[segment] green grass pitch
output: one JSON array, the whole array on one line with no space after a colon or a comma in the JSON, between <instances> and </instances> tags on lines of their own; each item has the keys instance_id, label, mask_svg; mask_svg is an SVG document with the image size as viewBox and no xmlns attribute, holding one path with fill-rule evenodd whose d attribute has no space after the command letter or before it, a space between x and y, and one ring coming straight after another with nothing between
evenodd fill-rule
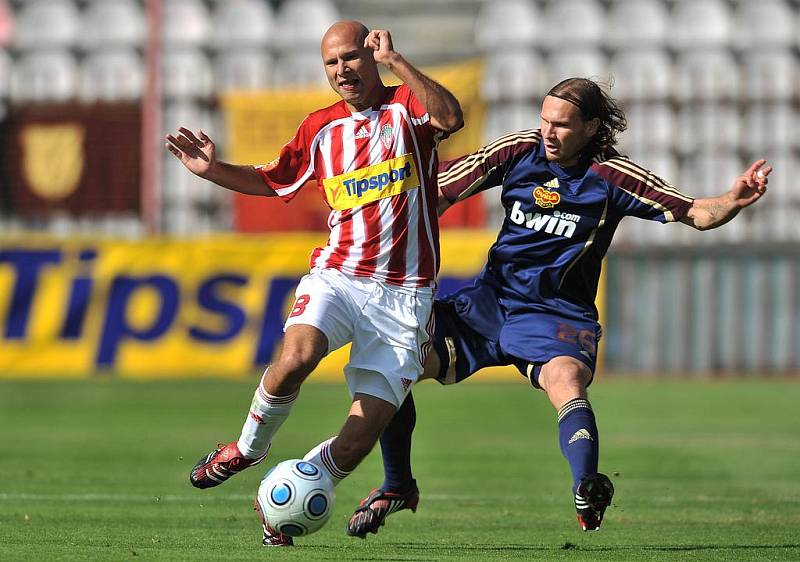
<instances>
[{"instance_id":1,"label":"green grass pitch","mask_svg":"<svg viewBox=\"0 0 800 562\"><path fill-rule=\"evenodd\" d=\"M618 490L600 533L580 533L571 503L568 468L558 449L555 416L544 396L524 384L467 384L446 388L426 382L415 389L418 411L414 459L422 497L418 513L395 513L379 534L364 541L345 536L344 525L357 501L381 480L379 452L375 451L352 476L337 488L337 506L329 524L320 533L299 541L294 549L266 549L260 546L260 528L251 503L261 475L270 464L300 455L338 430L349 402L345 386L309 383L304 388L291 417L279 433L268 461L213 490L193 490L186 479L190 468L214 443L237 437L256 381L129 382L116 380L0 383L0 442L3 446L0 485L0 560L500 560L800 560L800 383L796 380L775 381L619 380L599 379L591 394L601 433L601 470L611 475Z\"/></svg>"}]
</instances>

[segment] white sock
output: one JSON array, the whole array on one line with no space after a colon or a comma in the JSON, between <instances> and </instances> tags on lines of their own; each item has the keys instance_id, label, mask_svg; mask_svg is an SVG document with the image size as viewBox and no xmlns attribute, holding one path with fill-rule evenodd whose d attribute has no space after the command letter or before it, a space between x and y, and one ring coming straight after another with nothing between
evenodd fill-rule
<instances>
[{"instance_id":1,"label":"white sock","mask_svg":"<svg viewBox=\"0 0 800 562\"><path fill-rule=\"evenodd\" d=\"M262 457L268 452L273 436L288 417L294 402L298 395L299 391L287 396L274 396L267 393L263 388L263 376L254 395L247 418L244 423L237 445L241 453L246 457L252 459Z\"/></svg>"},{"instance_id":2,"label":"white sock","mask_svg":"<svg viewBox=\"0 0 800 562\"><path fill-rule=\"evenodd\" d=\"M313 463L319 467L323 472L329 476L335 486L351 473L341 470L336 464L331 454L331 446L337 435L324 441L309 451L302 459Z\"/></svg>"}]
</instances>

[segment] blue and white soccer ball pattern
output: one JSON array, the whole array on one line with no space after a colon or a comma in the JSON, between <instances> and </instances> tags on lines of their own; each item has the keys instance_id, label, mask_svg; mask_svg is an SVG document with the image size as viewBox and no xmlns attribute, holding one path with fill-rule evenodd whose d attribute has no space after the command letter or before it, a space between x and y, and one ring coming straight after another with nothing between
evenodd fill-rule
<instances>
[{"instance_id":1,"label":"blue and white soccer ball pattern","mask_svg":"<svg viewBox=\"0 0 800 562\"><path fill-rule=\"evenodd\" d=\"M278 532L294 537L307 535L315 532L322 528L332 513L335 497L333 482L315 464L297 459L282 461L268 471L259 487L257 498L261 512L269 525Z\"/></svg>"}]
</instances>

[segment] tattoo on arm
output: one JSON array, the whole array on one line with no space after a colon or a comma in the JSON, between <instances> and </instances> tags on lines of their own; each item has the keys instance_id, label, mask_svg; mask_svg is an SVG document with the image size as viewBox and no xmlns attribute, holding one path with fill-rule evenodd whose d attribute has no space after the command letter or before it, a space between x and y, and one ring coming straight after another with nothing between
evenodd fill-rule
<instances>
[{"instance_id":1,"label":"tattoo on arm","mask_svg":"<svg viewBox=\"0 0 800 562\"><path fill-rule=\"evenodd\" d=\"M718 201L714 201L709 203L706 207L706 209L710 216L713 222L717 222L724 213L724 205Z\"/></svg>"}]
</instances>

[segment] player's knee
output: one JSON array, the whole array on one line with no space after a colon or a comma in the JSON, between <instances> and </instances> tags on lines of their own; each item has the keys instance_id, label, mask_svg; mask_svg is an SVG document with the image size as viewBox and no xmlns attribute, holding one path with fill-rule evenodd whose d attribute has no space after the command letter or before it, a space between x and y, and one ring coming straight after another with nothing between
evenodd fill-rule
<instances>
[{"instance_id":1,"label":"player's knee","mask_svg":"<svg viewBox=\"0 0 800 562\"><path fill-rule=\"evenodd\" d=\"M317 355L310 350L296 349L282 351L275 367L283 374L284 378L291 380L303 380L314 370L320 359Z\"/></svg>"},{"instance_id":2,"label":"player's knee","mask_svg":"<svg viewBox=\"0 0 800 562\"><path fill-rule=\"evenodd\" d=\"M540 376L540 383L547 391L572 392L578 395L584 393L588 379L586 371L577 361L560 361L550 365L546 365Z\"/></svg>"}]
</instances>

